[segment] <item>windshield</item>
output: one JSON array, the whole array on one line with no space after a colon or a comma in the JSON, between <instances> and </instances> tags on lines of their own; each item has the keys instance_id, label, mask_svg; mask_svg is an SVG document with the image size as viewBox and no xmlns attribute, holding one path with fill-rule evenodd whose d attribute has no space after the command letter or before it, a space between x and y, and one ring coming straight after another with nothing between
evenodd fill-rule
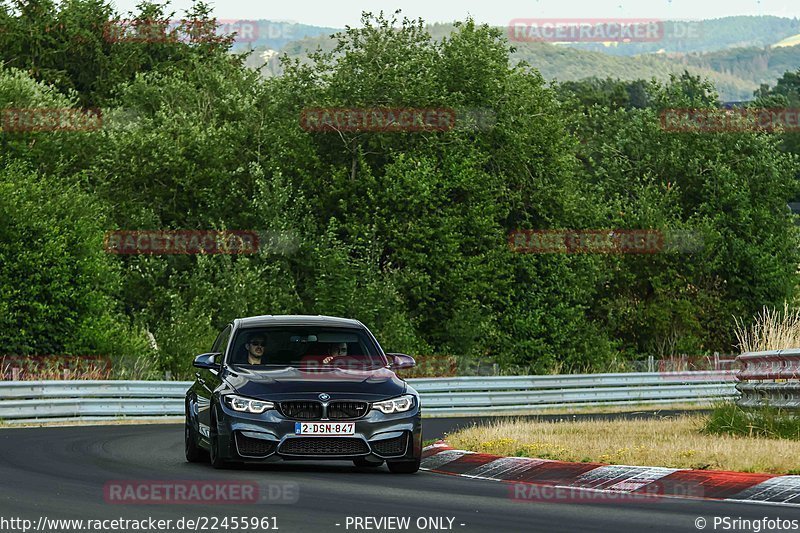
<instances>
[{"instance_id":1,"label":"windshield","mask_svg":"<svg viewBox=\"0 0 800 533\"><path fill-rule=\"evenodd\" d=\"M228 360L228 364L249 367L284 367L333 369L340 368L357 370L374 369L386 366L387 362L364 330L349 328L332 328L309 326L276 326L242 329L236 334Z\"/></svg>"}]
</instances>

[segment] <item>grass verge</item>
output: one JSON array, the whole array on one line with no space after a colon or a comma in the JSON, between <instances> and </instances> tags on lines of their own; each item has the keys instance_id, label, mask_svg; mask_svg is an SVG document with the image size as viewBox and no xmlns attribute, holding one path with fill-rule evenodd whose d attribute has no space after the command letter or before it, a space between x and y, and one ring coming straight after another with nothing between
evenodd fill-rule
<instances>
[{"instance_id":1,"label":"grass verge","mask_svg":"<svg viewBox=\"0 0 800 533\"><path fill-rule=\"evenodd\" d=\"M636 413L646 412L651 413L683 411L690 411L707 412L714 406L710 403L688 403L663 405L665 404L642 403L615 405L578 406L565 405L560 407L542 408L521 411L517 410L504 411L501 407L492 410L491 416L506 416L510 417L519 416L546 415L563 415L567 417L572 415L593 414ZM425 411L422 418L470 418L478 416L489 416L484 414L468 413L440 413Z\"/></svg>"},{"instance_id":2,"label":"grass verge","mask_svg":"<svg viewBox=\"0 0 800 533\"><path fill-rule=\"evenodd\" d=\"M788 439L800 441L800 418L791 412L769 406L756 409L743 409L733 403L719 404L709 416L703 428L703 432L707 434L727 435L765 438L769 439Z\"/></svg>"},{"instance_id":3,"label":"grass verge","mask_svg":"<svg viewBox=\"0 0 800 533\"><path fill-rule=\"evenodd\" d=\"M747 472L762 472L778 474L800 474L797 458L800 454L800 441L759 436L744 436L730 433L712 434L706 430L707 416L684 415L672 418L645 420L589 420L561 422L510 420L464 429L447 436L446 441L454 448L506 456L519 456L568 461L699 469L729 470Z\"/></svg>"}]
</instances>

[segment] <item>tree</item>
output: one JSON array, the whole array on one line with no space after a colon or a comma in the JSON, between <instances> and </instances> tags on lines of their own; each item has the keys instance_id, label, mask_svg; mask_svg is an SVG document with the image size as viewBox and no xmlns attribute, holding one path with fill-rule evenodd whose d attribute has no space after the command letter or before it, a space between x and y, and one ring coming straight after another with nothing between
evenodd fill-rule
<instances>
[{"instance_id":1,"label":"tree","mask_svg":"<svg viewBox=\"0 0 800 533\"><path fill-rule=\"evenodd\" d=\"M123 20L106 0L73 0L57 3L52 0L0 0L0 62L31 73L35 79L54 86L63 93L76 92L83 107L103 107L108 104L117 85L131 80L139 73L172 68L187 68L192 60L204 60L228 53L233 37L216 37L216 20L209 17L210 8L203 2L194 3L180 24L171 24L176 16L163 5L146 1L138 5L139 13Z\"/></svg>"},{"instance_id":2,"label":"tree","mask_svg":"<svg viewBox=\"0 0 800 533\"><path fill-rule=\"evenodd\" d=\"M654 83L649 86L651 106L646 109L610 109L596 106L587 110L576 132L582 141L578 155L583 162L585 179L593 183L608 209L608 227L652 228L667 232L687 231L700 237L702 246L692 250L622 258L604 271L608 277L592 315L606 324L613 338L620 339L623 348L633 353L693 353L716 350L727 353L733 349L732 316L750 316L764 305L775 305L792 297L798 251L792 217L785 203L796 193L797 160L780 152L776 139L767 134L719 132L675 133L661 128L660 111L671 108L716 110L717 97L712 85L687 73L664 86Z\"/></svg>"},{"instance_id":3,"label":"tree","mask_svg":"<svg viewBox=\"0 0 800 533\"><path fill-rule=\"evenodd\" d=\"M763 85L755 94L756 99L752 106L759 108L778 109L785 109L796 116L800 107L800 70L793 72L786 72L777 82L775 86L771 88L767 85ZM800 134L797 130L797 126L789 127L789 131L782 134L782 146L785 151L800 156Z\"/></svg>"}]
</instances>

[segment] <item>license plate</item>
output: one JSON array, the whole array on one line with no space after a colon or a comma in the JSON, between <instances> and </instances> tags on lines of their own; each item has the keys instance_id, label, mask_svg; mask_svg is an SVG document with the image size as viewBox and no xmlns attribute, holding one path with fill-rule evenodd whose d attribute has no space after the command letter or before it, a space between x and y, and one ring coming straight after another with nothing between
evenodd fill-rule
<instances>
[{"instance_id":1,"label":"license plate","mask_svg":"<svg viewBox=\"0 0 800 533\"><path fill-rule=\"evenodd\" d=\"M355 423L309 422L295 422L295 435L332 435L336 436L347 435L354 435L355 431Z\"/></svg>"}]
</instances>

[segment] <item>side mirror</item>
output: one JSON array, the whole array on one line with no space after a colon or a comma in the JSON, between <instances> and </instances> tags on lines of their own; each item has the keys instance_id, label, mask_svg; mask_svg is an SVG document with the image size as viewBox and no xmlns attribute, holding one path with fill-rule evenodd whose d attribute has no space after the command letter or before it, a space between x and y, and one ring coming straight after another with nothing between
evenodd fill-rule
<instances>
[{"instance_id":1,"label":"side mirror","mask_svg":"<svg viewBox=\"0 0 800 533\"><path fill-rule=\"evenodd\" d=\"M193 366L198 368L218 370L220 367L219 363L215 363L215 357L222 355L218 353L207 353L196 356L193 363Z\"/></svg>"},{"instance_id":2,"label":"side mirror","mask_svg":"<svg viewBox=\"0 0 800 533\"><path fill-rule=\"evenodd\" d=\"M390 358L391 363L390 366L393 370L415 367L416 363L413 357L403 354L397 354L391 353L386 355Z\"/></svg>"}]
</instances>

